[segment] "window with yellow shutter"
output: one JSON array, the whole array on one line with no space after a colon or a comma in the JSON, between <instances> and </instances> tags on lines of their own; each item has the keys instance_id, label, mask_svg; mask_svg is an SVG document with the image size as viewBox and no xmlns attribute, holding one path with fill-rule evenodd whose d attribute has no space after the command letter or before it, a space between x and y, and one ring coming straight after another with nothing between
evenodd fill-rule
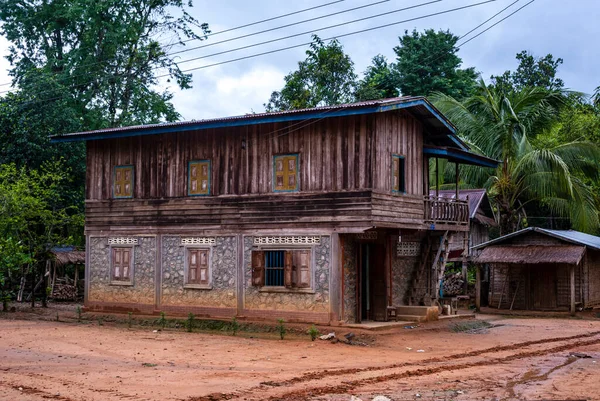
<instances>
[{"instance_id":1,"label":"window with yellow shutter","mask_svg":"<svg viewBox=\"0 0 600 401\"><path fill-rule=\"evenodd\" d=\"M203 196L210 195L211 177L211 160L199 160L197 161L190 161L188 167L188 196Z\"/></svg>"},{"instance_id":2,"label":"window with yellow shutter","mask_svg":"<svg viewBox=\"0 0 600 401\"><path fill-rule=\"evenodd\" d=\"M299 154L287 154L285 155L278 155L274 156L273 167L274 172L273 182L274 192L293 192L299 190Z\"/></svg>"},{"instance_id":3,"label":"window with yellow shutter","mask_svg":"<svg viewBox=\"0 0 600 401\"><path fill-rule=\"evenodd\" d=\"M114 175L113 190L113 194L114 198L133 198L134 178L134 167L130 165L127 166L115 166Z\"/></svg>"},{"instance_id":4,"label":"window with yellow shutter","mask_svg":"<svg viewBox=\"0 0 600 401\"><path fill-rule=\"evenodd\" d=\"M405 160L403 156L397 155L392 155L392 169L391 173L392 181L392 192L397 193L405 193Z\"/></svg>"}]
</instances>

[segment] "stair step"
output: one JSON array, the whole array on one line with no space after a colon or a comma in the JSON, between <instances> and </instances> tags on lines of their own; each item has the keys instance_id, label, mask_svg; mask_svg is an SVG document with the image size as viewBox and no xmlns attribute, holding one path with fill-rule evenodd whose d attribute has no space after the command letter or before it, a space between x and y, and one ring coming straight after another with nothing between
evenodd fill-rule
<instances>
[{"instance_id":1,"label":"stair step","mask_svg":"<svg viewBox=\"0 0 600 401\"><path fill-rule=\"evenodd\" d=\"M433 311L437 311L437 307L425 306L398 306L396 308L397 314L410 315L427 316L428 313L432 313Z\"/></svg>"}]
</instances>

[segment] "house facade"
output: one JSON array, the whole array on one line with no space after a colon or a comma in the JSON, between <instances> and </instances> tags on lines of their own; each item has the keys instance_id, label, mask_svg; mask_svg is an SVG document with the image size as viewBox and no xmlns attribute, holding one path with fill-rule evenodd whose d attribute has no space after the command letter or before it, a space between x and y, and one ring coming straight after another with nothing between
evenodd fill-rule
<instances>
[{"instance_id":1,"label":"house facade","mask_svg":"<svg viewBox=\"0 0 600 401\"><path fill-rule=\"evenodd\" d=\"M439 245L444 234L468 230L468 206L462 201L429 197L428 158L445 157L455 162L493 167L497 162L474 154L456 136L454 127L424 98L397 98L313 109L177 123L108 129L53 137L53 141L87 141L85 306L90 310L178 314L194 313L198 316L228 317L332 323L387 319L390 306L403 305L416 272L423 271L430 276L422 291L425 296L436 282L429 270L432 258L445 256Z\"/></svg>"}]
</instances>

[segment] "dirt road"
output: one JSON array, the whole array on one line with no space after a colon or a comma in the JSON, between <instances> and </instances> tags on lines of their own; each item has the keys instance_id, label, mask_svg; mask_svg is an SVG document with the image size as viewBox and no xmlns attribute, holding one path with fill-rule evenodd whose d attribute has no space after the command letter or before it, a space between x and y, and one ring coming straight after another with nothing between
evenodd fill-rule
<instances>
[{"instance_id":1,"label":"dirt road","mask_svg":"<svg viewBox=\"0 0 600 401\"><path fill-rule=\"evenodd\" d=\"M241 333L237 336L169 330L153 332L155 327L98 326L96 322L78 323L0 319L0 400L7 400L218 400L232 399L241 400L349 400L351 394L369 401L376 395L384 395L394 400L555 399L600 399L600 320L552 319L529 319L482 317L495 325L491 328L475 334L451 332L448 322L429 324L413 329L402 328L371 334L356 331L370 346L354 346L317 340L312 343L307 336L291 336L282 341L272 334L264 335ZM570 352L586 353L592 358L569 357ZM338 335L350 330L337 328Z\"/></svg>"}]
</instances>

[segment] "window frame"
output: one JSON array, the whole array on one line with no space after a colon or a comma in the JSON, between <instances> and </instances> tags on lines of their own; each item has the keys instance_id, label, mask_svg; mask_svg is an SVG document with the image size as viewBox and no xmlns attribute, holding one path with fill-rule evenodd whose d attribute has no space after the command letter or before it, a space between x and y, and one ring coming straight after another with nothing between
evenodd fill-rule
<instances>
[{"instance_id":1,"label":"window frame","mask_svg":"<svg viewBox=\"0 0 600 401\"><path fill-rule=\"evenodd\" d=\"M202 196L212 196L212 163L211 159L200 159L198 160L192 160L188 161L187 182L187 196L193 197ZM195 163L208 163L208 174L207 193L191 193L191 166Z\"/></svg>"},{"instance_id":2,"label":"window frame","mask_svg":"<svg viewBox=\"0 0 600 401\"><path fill-rule=\"evenodd\" d=\"M406 156L392 153L391 158L392 163L391 164L391 175L390 180L392 193L397 194L406 194L406 168L405 157ZM394 164L395 160L399 160L399 170L398 174L399 182L399 187L397 190L394 185Z\"/></svg>"},{"instance_id":3,"label":"window frame","mask_svg":"<svg viewBox=\"0 0 600 401\"><path fill-rule=\"evenodd\" d=\"M272 188L273 192L277 193L281 193L300 192L300 175L299 171L300 163L300 153L298 152L296 153L274 154L272 161ZM281 158L286 158L289 157L295 157L296 161L295 166L295 184L296 184L294 189L277 189L277 160ZM290 176L289 175L284 177Z\"/></svg>"},{"instance_id":4,"label":"window frame","mask_svg":"<svg viewBox=\"0 0 600 401\"><path fill-rule=\"evenodd\" d=\"M109 245L109 271L110 285L125 286L134 286L135 262L135 245L119 244L115 245ZM126 280L119 279L115 279L114 273L115 263L113 259L113 250L116 249L126 249L126 248L130 250L129 273L129 278Z\"/></svg>"},{"instance_id":5,"label":"window frame","mask_svg":"<svg viewBox=\"0 0 600 401\"><path fill-rule=\"evenodd\" d=\"M213 250L212 247L204 246L198 246L195 245L191 246L184 246L184 268L183 289L189 289L210 290L213 288L212 253ZM189 282L189 252L194 250L198 250L207 251L208 279L208 284L194 283Z\"/></svg>"},{"instance_id":6,"label":"window frame","mask_svg":"<svg viewBox=\"0 0 600 401\"><path fill-rule=\"evenodd\" d=\"M259 293L301 293L316 294L315 283L316 259L314 247L303 244L295 245L273 245L262 245L253 247L250 257L250 269L251 277L253 266L252 255L254 251L261 251L265 252L270 251L308 251L310 267L309 275L310 285L307 287L293 287L289 288L284 286L267 286L263 284L262 286L255 286L253 283L250 287L257 288ZM262 274L266 274L266 266L263 265L264 273ZM266 265L266 260L262 264Z\"/></svg>"},{"instance_id":7,"label":"window frame","mask_svg":"<svg viewBox=\"0 0 600 401\"><path fill-rule=\"evenodd\" d=\"M135 167L132 163L128 165L115 165L113 171L113 176L112 191L113 199L131 199L134 197L135 187ZM130 168L131 172L131 195L127 196L128 195L122 196L117 196L116 192L117 178L117 170L125 170Z\"/></svg>"}]
</instances>

